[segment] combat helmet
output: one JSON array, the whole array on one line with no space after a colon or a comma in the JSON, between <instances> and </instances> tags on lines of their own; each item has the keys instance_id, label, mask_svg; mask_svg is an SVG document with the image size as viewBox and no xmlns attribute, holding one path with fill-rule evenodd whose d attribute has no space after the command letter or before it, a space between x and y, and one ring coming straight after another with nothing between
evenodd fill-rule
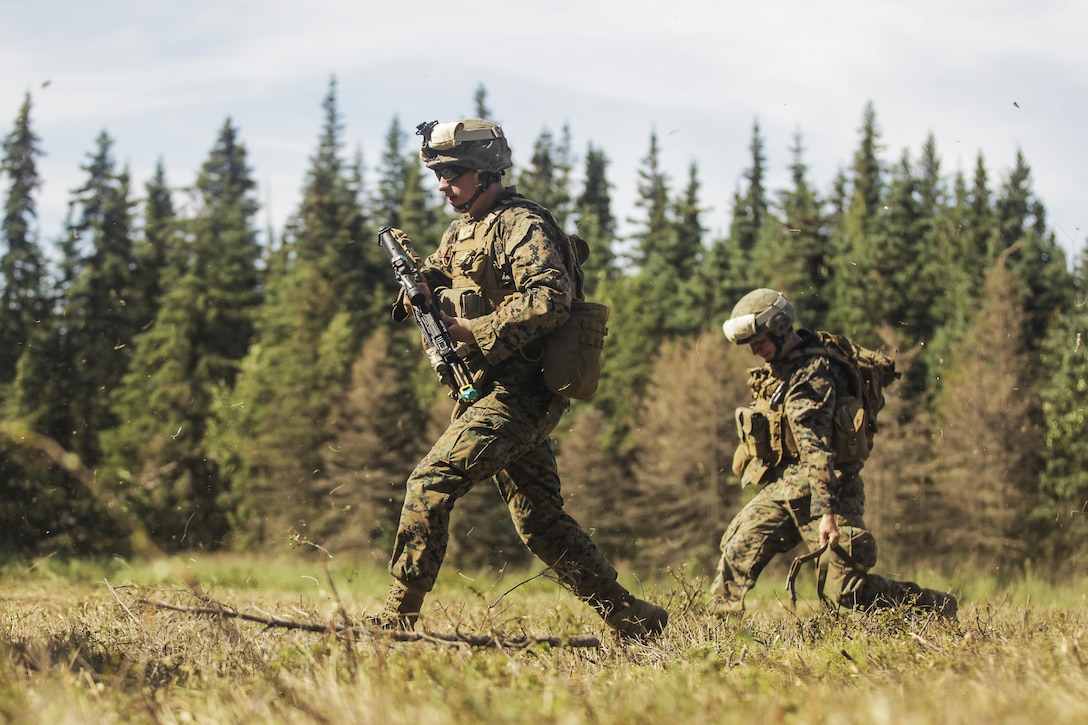
<instances>
[{"instance_id":1,"label":"combat helmet","mask_svg":"<svg viewBox=\"0 0 1088 725\"><path fill-rule=\"evenodd\" d=\"M511 153L501 127L493 122L482 119L463 119L458 121L440 124L436 121L422 123L417 126L416 134L422 136L420 157L426 166L432 169L444 165L459 166L499 175L512 166Z\"/></svg>"},{"instance_id":2,"label":"combat helmet","mask_svg":"<svg viewBox=\"0 0 1088 725\"><path fill-rule=\"evenodd\" d=\"M786 337L793 327L796 320L796 312L784 294L772 289L760 288L746 294L736 303L729 318L723 325L723 331L727 339L738 345L746 344L760 335L766 334L777 343Z\"/></svg>"}]
</instances>

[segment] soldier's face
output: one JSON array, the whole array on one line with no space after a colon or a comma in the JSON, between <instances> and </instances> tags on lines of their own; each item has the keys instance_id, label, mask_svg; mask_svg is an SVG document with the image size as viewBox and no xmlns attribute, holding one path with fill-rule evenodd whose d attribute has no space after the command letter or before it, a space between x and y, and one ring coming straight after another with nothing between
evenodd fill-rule
<instances>
[{"instance_id":1,"label":"soldier's face","mask_svg":"<svg viewBox=\"0 0 1088 725\"><path fill-rule=\"evenodd\" d=\"M768 362L772 361L776 355L777 351L775 344L770 339L768 335L764 334L756 337L749 341L749 348L753 354L762 358Z\"/></svg>"},{"instance_id":2,"label":"soldier's face","mask_svg":"<svg viewBox=\"0 0 1088 725\"><path fill-rule=\"evenodd\" d=\"M438 178L438 189L446 198L451 207L456 208L468 202L472 197L478 184L479 171L462 167L446 167L446 169L464 169L463 172L452 178L447 178L451 172L439 173L445 169L435 171Z\"/></svg>"}]
</instances>

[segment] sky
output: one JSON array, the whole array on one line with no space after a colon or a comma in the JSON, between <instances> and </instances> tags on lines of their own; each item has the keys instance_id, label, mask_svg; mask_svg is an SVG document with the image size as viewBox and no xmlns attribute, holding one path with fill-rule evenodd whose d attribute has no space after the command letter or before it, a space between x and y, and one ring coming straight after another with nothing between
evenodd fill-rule
<instances>
[{"instance_id":1,"label":"sky","mask_svg":"<svg viewBox=\"0 0 1088 725\"><path fill-rule=\"evenodd\" d=\"M509 0L491 3L371 0L191 0L185 3L126 0L0 0L0 136L10 133L27 92L32 96L31 124L40 139L38 214L43 246L58 239L71 190L86 180L82 169L103 130L114 140L113 158L131 171L134 191L140 194L160 160L172 187L191 185L228 117L240 132L263 206L258 226L279 229L297 206L324 121L322 103L335 76L347 158L360 151L373 181L393 119L409 132L421 121L449 121L473 114L477 87L486 89L486 104L509 138L516 165L526 165L539 134L570 129L579 180L588 144L605 152L615 215L622 220L634 216L638 170L656 133L662 166L675 194L686 186L690 167L697 164L705 226L713 237L727 233L733 195L751 164L750 144L755 123L763 140L767 189L786 189L795 138L800 137L810 185L826 196L837 173L851 165L867 104L873 104L886 166L897 164L905 151L915 160L932 134L946 178L961 170L970 182L981 153L995 194L1021 151L1031 169L1034 194L1046 204L1048 225L1073 259L1088 241L1088 4L1082 0L618 0Z\"/></svg>"}]
</instances>

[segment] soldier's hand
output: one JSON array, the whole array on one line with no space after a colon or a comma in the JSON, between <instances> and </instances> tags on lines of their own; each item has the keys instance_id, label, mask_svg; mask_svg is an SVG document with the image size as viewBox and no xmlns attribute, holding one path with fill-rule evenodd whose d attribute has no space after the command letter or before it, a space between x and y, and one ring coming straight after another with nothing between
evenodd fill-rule
<instances>
[{"instance_id":1,"label":"soldier's hand","mask_svg":"<svg viewBox=\"0 0 1088 725\"><path fill-rule=\"evenodd\" d=\"M475 338L471 330L469 320L465 318L451 316L443 311L440 311L441 318L446 325L452 341L468 344L476 344Z\"/></svg>"},{"instance_id":2,"label":"soldier's hand","mask_svg":"<svg viewBox=\"0 0 1088 725\"><path fill-rule=\"evenodd\" d=\"M402 293L400 296L402 306L406 316L411 316L415 309L407 295ZM433 304L433 299L432 294L425 280L421 276L418 280L418 284L429 304Z\"/></svg>"},{"instance_id":3,"label":"soldier's hand","mask_svg":"<svg viewBox=\"0 0 1088 725\"><path fill-rule=\"evenodd\" d=\"M841 537L833 514L826 514L821 517L818 530L819 536L819 543L820 547L826 546L831 547L835 546Z\"/></svg>"}]
</instances>

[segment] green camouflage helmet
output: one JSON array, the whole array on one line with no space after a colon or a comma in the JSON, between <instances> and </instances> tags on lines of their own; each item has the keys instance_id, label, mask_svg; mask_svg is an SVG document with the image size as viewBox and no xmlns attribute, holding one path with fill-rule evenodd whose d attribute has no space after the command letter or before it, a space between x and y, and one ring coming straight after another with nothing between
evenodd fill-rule
<instances>
[{"instance_id":1,"label":"green camouflage helmet","mask_svg":"<svg viewBox=\"0 0 1088 725\"><path fill-rule=\"evenodd\" d=\"M463 119L458 121L440 124L436 121L418 124L416 133L423 137L419 156L426 166L431 169L445 165L459 166L499 174L512 166L511 154L501 127L490 121L479 119Z\"/></svg>"},{"instance_id":2,"label":"green camouflage helmet","mask_svg":"<svg viewBox=\"0 0 1088 725\"><path fill-rule=\"evenodd\" d=\"M771 289L761 288L748 293L737 302L732 311L731 316L723 325L724 334L732 342L738 345L746 344L759 335L768 334L774 338L784 337L792 328L796 319L796 312L783 293Z\"/></svg>"}]
</instances>

